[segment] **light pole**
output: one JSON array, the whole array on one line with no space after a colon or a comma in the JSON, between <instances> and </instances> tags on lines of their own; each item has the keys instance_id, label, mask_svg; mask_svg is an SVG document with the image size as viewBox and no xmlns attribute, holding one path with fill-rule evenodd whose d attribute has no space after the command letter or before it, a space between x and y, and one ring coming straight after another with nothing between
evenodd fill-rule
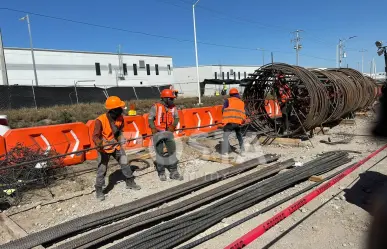
<instances>
[{"instance_id":1,"label":"light pole","mask_svg":"<svg viewBox=\"0 0 387 249\"><path fill-rule=\"evenodd\" d=\"M361 69L363 74L364 72L364 52L369 52L367 50L363 49L362 50L358 51L362 53L362 65L361 63L362 68Z\"/></svg>"},{"instance_id":2,"label":"light pole","mask_svg":"<svg viewBox=\"0 0 387 249\"><path fill-rule=\"evenodd\" d=\"M22 21L26 20L27 22L29 35L31 51L33 64L34 74L35 78L36 86L38 86L38 80L37 76L35 60L33 47L32 38L30 23L29 15L27 14L26 16L21 18L20 20Z\"/></svg>"},{"instance_id":3,"label":"light pole","mask_svg":"<svg viewBox=\"0 0 387 249\"><path fill-rule=\"evenodd\" d=\"M265 63L265 50L262 48L258 48L256 49L262 52L262 67Z\"/></svg>"},{"instance_id":4,"label":"light pole","mask_svg":"<svg viewBox=\"0 0 387 249\"><path fill-rule=\"evenodd\" d=\"M338 52L338 60L339 68L341 68L342 57L343 59L345 54L344 47L344 42L350 39L352 39L358 36L351 36L351 37L344 39L339 39Z\"/></svg>"},{"instance_id":5,"label":"light pole","mask_svg":"<svg viewBox=\"0 0 387 249\"><path fill-rule=\"evenodd\" d=\"M195 4L193 4L193 19L194 37L195 48L196 66L197 81L198 95L198 103L200 106L201 102L201 91L200 86L199 71L198 54L197 44L196 31L196 22L195 11L195 7L198 3L201 0L197 0Z\"/></svg>"}]
</instances>

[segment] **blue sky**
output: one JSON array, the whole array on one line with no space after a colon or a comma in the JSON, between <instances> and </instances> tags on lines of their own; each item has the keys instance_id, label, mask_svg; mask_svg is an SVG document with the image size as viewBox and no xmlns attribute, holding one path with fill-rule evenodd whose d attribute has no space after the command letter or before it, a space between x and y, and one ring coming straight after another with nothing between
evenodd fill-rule
<instances>
[{"instance_id":1,"label":"blue sky","mask_svg":"<svg viewBox=\"0 0 387 249\"><path fill-rule=\"evenodd\" d=\"M274 51L274 61L295 64L295 52L291 43L292 36L291 32L297 29L305 30L301 33L303 48L300 55L300 66L335 67L336 61L336 45L339 39L355 35L359 37L347 41L347 61L350 67L357 68L361 58L360 48L367 49L364 66L365 72L369 72L370 60L375 57L378 71L383 71L384 67L382 58L377 56L374 44L376 40L387 40L385 9L387 9L387 1L333 0L318 1L296 0L259 1L255 0L200 0L196 10L198 42L245 48L240 49L199 44L199 64L223 64L258 65L262 63L262 52L252 50L259 47L269 51ZM192 9L192 0L109 0L71 0L63 1L41 0L0 0L0 8L8 8L57 17L161 36L178 38L188 42L183 42L110 29L101 28L42 17L30 14L34 47L43 48L112 52L116 51L119 43L124 53L137 53L169 55L173 57L175 66L187 66L195 64L193 40ZM0 9L0 22L5 46L20 47L28 47L29 43L26 23L18 20L24 13ZM265 58L269 62L270 53L266 51Z\"/></svg>"}]
</instances>

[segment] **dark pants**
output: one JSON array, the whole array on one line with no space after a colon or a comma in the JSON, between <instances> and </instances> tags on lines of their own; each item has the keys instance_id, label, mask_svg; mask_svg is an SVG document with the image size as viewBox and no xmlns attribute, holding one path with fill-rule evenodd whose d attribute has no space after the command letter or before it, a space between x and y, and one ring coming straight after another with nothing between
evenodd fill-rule
<instances>
[{"instance_id":1,"label":"dark pants","mask_svg":"<svg viewBox=\"0 0 387 249\"><path fill-rule=\"evenodd\" d=\"M98 152L98 165L95 188L102 187L105 185L105 178L107 170L108 163L111 156L113 156L117 161L121 167L122 172L124 176L128 179L133 177L133 171L132 171L130 166L129 166L127 157L124 150L121 147L121 150L116 150L112 153L108 153Z\"/></svg>"},{"instance_id":2,"label":"dark pants","mask_svg":"<svg viewBox=\"0 0 387 249\"><path fill-rule=\"evenodd\" d=\"M156 161L155 163L158 174L164 174L165 172L165 168L167 168L169 172L175 171L177 170L178 158L177 160L176 153L176 145L173 134L172 132L159 132L153 135L153 142L156 154ZM167 152L164 156L164 144L167 148Z\"/></svg>"},{"instance_id":3,"label":"dark pants","mask_svg":"<svg viewBox=\"0 0 387 249\"><path fill-rule=\"evenodd\" d=\"M282 103L280 107L281 107L282 118L283 122L283 128L286 133L289 129L289 120L292 109L292 107L290 103L286 102L284 103Z\"/></svg>"},{"instance_id":4,"label":"dark pants","mask_svg":"<svg viewBox=\"0 0 387 249\"><path fill-rule=\"evenodd\" d=\"M223 134L223 141L222 146L221 153L224 154L228 153L230 149L229 138L229 136L234 130L239 143L239 145L242 152L244 150L243 139L241 131L241 128L239 124L231 123L229 123L225 125L223 129L224 133Z\"/></svg>"}]
</instances>

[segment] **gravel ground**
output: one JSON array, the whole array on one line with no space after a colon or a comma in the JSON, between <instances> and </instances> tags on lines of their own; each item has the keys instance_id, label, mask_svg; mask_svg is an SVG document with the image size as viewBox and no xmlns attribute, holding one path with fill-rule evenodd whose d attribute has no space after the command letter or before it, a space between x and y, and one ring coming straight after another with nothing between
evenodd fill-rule
<instances>
[{"instance_id":1,"label":"gravel ground","mask_svg":"<svg viewBox=\"0 0 387 249\"><path fill-rule=\"evenodd\" d=\"M290 217L274 227L253 243L248 248L312 248L361 248L370 220L369 213L357 205L350 204L343 195L347 189L351 189L354 184L350 185L358 176L374 163L387 154L383 151L379 156L364 165ZM35 232L71 219L126 203L182 183L175 181L160 182L153 170L153 164L147 169L137 173L136 182L143 188L139 191L127 190L121 176L118 166L112 161L109 171L110 181L116 183L103 202L97 201L92 193L94 182L95 172L69 177L59 182L50 189L57 199L76 194L80 196L60 202L47 205L37 205L53 199L48 190L38 190L30 191L28 200L33 198L33 202L21 204L4 212L29 233ZM382 146L383 142L372 139L366 136L354 136L349 144L333 145L324 144L319 141L331 138L332 142L347 138L336 133L369 134L370 118L357 118L355 126L341 125L332 129L325 135L316 135L312 140L314 147L306 140L303 147L293 147L284 145L255 146L248 148L246 155L242 158L236 153L230 154L238 161L244 161L262 154L271 153L281 154L281 162L291 157L300 162L306 162L315 158L317 154L328 151L337 150L354 150L362 153L358 155L354 154L354 161L363 158L376 149ZM199 160L200 152L180 143L181 152L180 167L185 178L184 182L225 168L229 165ZM233 241L295 201L292 200L215 238L196 248L217 248L225 246ZM310 182L303 182L256 205L227 219L192 239L199 238L246 216L311 184ZM184 197L188 198L235 179L235 177L210 186ZM371 170L387 175L387 170L382 162ZM0 243L5 243L11 239L0 229ZM199 140L213 149L218 142L213 140ZM93 166L96 162L90 162L77 167ZM37 206L24 212L19 212L31 206ZM163 205L170 205L181 200L180 199ZM232 144L237 144L234 138Z\"/></svg>"}]
</instances>

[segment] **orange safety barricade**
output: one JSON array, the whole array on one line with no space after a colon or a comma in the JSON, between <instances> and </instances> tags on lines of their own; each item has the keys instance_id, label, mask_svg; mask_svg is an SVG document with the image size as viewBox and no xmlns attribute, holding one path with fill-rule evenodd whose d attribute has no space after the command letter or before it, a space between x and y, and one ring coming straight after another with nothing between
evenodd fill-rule
<instances>
[{"instance_id":1,"label":"orange safety barricade","mask_svg":"<svg viewBox=\"0 0 387 249\"><path fill-rule=\"evenodd\" d=\"M190 130L187 130L188 135L196 134L196 133L213 131L219 128L216 125L212 126L207 125L211 125L216 124L221 122L221 116L219 116L219 113L215 107L204 107L202 108L197 108L187 109L183 110L183 115L185 120L185 124L186 128L192 128L206 126L208 127L199 128Z\"/></svg>"},{"instance_id":2,"label":"orange safety barricade","mask_svg":"<svg viewBox=\"0 0 387 249\"><path fill-rule=\"evenodd\" d=\"M5 156L7 152L6 149L5 141L4 137L0 136L0 160L6 159L5 158Z\"/></svg>"},{"instance_id":3,"label":"orange safety barricade","mask_svg":"<svg viewBox=\"0 0 387 249\"><path fill-rule=\"evenodd\" d=\"M147 136L149 134L146 127L146 123L144 118L141 114L136 116L125 116L124 119L124 123L125 123L123 131L124 137L127 139L131 139L141 137L140 139L129 141L124 148L129 149L143 147L150 139L150 137L142 138L143 136Z\"/></svg>"},{"instance_id":4,"label":"orange safety barricade","mask_svg":"<svg viewBox=\"0 0 387 249\"><path fill-rule=\"evenodd\" d=\"M275 118L282 117L281 109L279 104L277 100L265 100L264 105L265 103L265 108L266 112L269 116L271 118Z\"/></svg>"},{"instance_id":5,"label":"orange safety barricade","mask_svg":"<svg viewBox=\"0 0 387 249\"><path fill-rule=\"evenodd\" d=\"M72 123L66 124L48 126L34 127L30 128L12 129L7 132L4 136L6 148L11 149L19 143L27 147L39 149L48 152L52 150L59 154L63 154L77 151L89 148L91 147L88 127L82 123ZM84 162L85 158L85 153L77 153L64 157L62 162L66 165L75 165Z\"/></svg>"}]
</instances>

